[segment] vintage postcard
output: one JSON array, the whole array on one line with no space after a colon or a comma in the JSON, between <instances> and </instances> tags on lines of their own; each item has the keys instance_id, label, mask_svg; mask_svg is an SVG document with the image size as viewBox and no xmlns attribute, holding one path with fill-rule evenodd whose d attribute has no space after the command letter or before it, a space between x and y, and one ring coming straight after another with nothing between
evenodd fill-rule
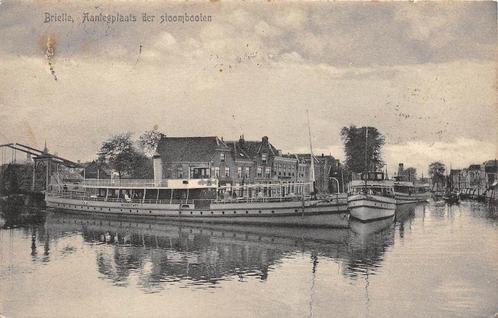
<instances>
[{"instance_id":1,"label":"vintage postcard","mask_svg":"<svg viewBox=\"0 0 498 318\"><path fill-rule=\"evenodd\" d=\"M34 317L498 317L498 117L497 94L497 3L493 1L396 2L370 1L119 1L56 1L0 0L0 318Z\"/></svg>"}]
</instances>

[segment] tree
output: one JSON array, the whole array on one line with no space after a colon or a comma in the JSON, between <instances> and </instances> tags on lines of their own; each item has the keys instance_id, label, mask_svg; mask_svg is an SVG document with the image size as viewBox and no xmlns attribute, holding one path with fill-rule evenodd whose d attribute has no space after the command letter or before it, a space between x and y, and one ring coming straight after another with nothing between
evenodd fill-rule
<instances>
[{"instance_id":1,"label":"tree","mask_svg":"<svg viewBox=\"0 0 498 318\"><path fill-rule=\"evenodd\" d=\"M346 169L358 173L368 170L378 170L383 167L383 163L381 155L382 146L385 144L385 137L374 127L357 127L351 124L351 126L341 128L341 138L343 142L346 157L345 162Z\"/></svg>"},{"instance_id":2,"label":"tree","mask_svg":"<svg viewBox=\"0 0 498 318\"><path fill-rule=\"evenodd\" d=\"M139 138L138 142L140 147L145 155L149 158L153 156L157 149L158 144L161 139L161 138L165 137L165 135L157 130L157 127L154 127L154 129L149 131L145 131Z\"/></svg>"},{"instance_id":3,"label":"tree","mask_svg":"<svg viewBox=\"0 0 498 318\"><path fill-rule=\"evenodd\" d=\"M137 153L134 158L133 161L133 169L131 172L130 177L136 179L153 179L154 176L153 171L153 163L152 159L148 157L141 153Z\"/></svg>"},{"instance_id":4,"label":"tree","mask_svg":"<svg viewBox=\"0 0 498 318\"><path fill-rule=\"evenodd\" d=\"M140 179L147 179L153 177L153 167L151 159L134 146L131 133L122 133L114 136L103 142L98 154L97 166L103 166L108 165L117 172L120 178L125 176L128 177Z\"/></svg>"},{"instance_id":5,"label":"tree","mask_svg":"<svg viewBox=\"0 0 498 318\"><path fill-rule=\"evenodd\" d=\"M117 172L120 179L124 174L128 175L132 174L134 160L137 155L137 151L133 148L133 142L131 138L131 133L122 133L114 136L103 142L98 153L98 160L109 164L111 168Z\"/></svg>"},{"instance_id":6,"label":"tree","mask_svg":"<svg viewBox=\"0 0 498 318\"><path fill-rule=\"evenodd\" d=\"M435 184L439 186L440 183L444 185L444 175L446 168L444 164L438 161L429 164L428 173L432 180L432 187L433 189Z\"/></svg>"}]
</instances>

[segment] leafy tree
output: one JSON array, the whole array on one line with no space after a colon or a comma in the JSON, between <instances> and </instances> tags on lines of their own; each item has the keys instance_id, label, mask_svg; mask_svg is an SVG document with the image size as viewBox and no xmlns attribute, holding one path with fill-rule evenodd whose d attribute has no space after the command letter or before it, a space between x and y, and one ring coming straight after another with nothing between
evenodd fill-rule
<instances>
[{"instance_id":1,"label":"leafy tree","mask_svg":"<svg viewBox=\"0 0 498 318\"><path fill-rule=\"evenodd\" d=\"M111 168L117 172L120 178L124 175L130 175L133 169L133 162L137 152L133 146L133 142L131 138L131 133L122 133L114 136L103 142L98 153L98 160L109 164Z\"/></svg>"},{"instance_id":2,"label":"leafy tree","mask_svg":"<svg viewBox=\"0 0 498 318\"><path fill-rule=\"evenodd\" d=\"M152 178L153 174L153 170L152 161L141 152L135 148L131 133L122 133L114 136L103 142L99 151L97 163L102 166L107 164L118 173L119 178L125 177L138 178Z\"/></svg>"},{"instance_id":3,"label":"leafy tree","mask_svg":"<svg viewBox=\"0 0 498 318\"><path fill-rule=\"evenodd\" d=\"M154 175L153 174L153 163L152 159L148 157L141 153L137 153L133 160L133 169L131 172L130 177L136 179L153 179Z\"/></svg>"},{"instance_id":4,"label":"leafy tree","mask_svg":"<svg viewBox=\"0 0 498 318\"><path fill-rule=\"evenodd\" d=\"M18 170L15 164L10 164L2 167L1 182L1 189L0 189L2 194L14 194L19 192L19 181L18 183L19 177Z\"/></svg>"},{"instance_id":5,"label":"leafy tree","mask_svg":"<svg viewBox=\"0 0 498 318\"><path fill-rule=\"evenodd\" d=\"M385 137L374 127L358 127L351 125L352 126L342 128L340 133L344 146L346 158L345 163L346 169L358 173L368 170L377 170L383 168L383 163L381 155L382 146L385 144ZM365 158L367 158L368 167L365 166Z\"/></svg>"},{"instance_id":6,"label":"leafy tree","mask_svg":"<svg viewBox=\"0 0 498 318\"><path fill-rule=\"evenodd\" d=\"M432 180L432 188L434 188L435 183L439 188L439 184L443 184L444 186L444 174L446 170L446 168L444 164L438 161L429 164L428 173Z\"/></svg>"},{"instance_id":7,"label":"leafy tree","mask_svg":"<svg viewBox=\"0 0 498 318\"><path fill-rule=\"evenodd\" d=\"M153 156L156 151L159 142L165 135L157 130L157 126L156 128L155 126L153 130L145 131L139 138L138 142L140 147L145 155L149 158Z\"/></svg>"}]
</instances>

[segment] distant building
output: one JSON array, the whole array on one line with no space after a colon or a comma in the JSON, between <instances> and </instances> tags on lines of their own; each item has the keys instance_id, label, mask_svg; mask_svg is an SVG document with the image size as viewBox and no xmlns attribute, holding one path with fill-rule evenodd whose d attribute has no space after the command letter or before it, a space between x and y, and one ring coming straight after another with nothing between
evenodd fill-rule
<instances>
[{"instance_id":1,"label":"distant building","mask_svg":"<svg viewBox=\"0 0 498 318\"><path fill-rule=\"evenodd\" d=\"M494 185L494 184L498 179L498 163L496 159L492 160L489 160L483 163L483 168L485 175L485 180L486 188L488 188Z\"/></svg>"},{"instance_id":2,"label":"distant building","mask_svg":"<svg viewBox=\"0 0 498 318\"><path fill-rule=\"evenodd\" d=\"M335 159L333 156L321 154L321 156L314 156L315 183L318 193L336 193L338 185L341 193L343 190L343 179L342 168L339 160ZM296 156L303 165L302 166L303 171L306 176L307 183L310 180L309 171L311 164L311 154L297 154Z\"/></svg>"},{"instance_id":3,"label":"distant building","mask_svg":"<svg viewBox=\"0 0 498 318\"><path fill-rule=\"evenodd\" d=\"M80 176L82 176L87 179L110 179L112 174L112 169L106 164L100 163L96 161L92 161L92 162L85 163L82 165L84 169L80 172Z\"/></svg>"},{"instance_id":4,"label":"distant building","mask_svg":"<svg viewBox=\"0 0 498 318\"><path fill-rule=\"evenodd\" d=\"M466 170L466 172L464 176L466 179L467 188L479 188L483 187L483 183L485 180L483 170L480 164L471 164Z\"/></svg>"},{"instance_id":5,"label":"distant building","mask_svg":"<svg viewBox=\"0 0 498 318\"><path fill-rule=\"evenodd\" d=\"M449 185L451 189L458 190L463 190L466 182L462 175L462 170L458 169L451 169L449 175Z\"/></svg>"}]
</instances>

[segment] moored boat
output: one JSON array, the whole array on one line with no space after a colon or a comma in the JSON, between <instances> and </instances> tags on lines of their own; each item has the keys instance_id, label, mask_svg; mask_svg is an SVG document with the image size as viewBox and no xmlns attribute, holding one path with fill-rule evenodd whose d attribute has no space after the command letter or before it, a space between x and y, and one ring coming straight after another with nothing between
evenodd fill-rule
<instances>
[{"instance_id":1,"label":"moored boat","mask_svg":"<svg viewBox=\"0 0 498 318\"><path fill-rule=\"evenodd\" d=\"M312 184L304 183L286 184L287 190L289 186L293 191L283 191L283 185L247 185L236 187L218 187L218 179L119 180L86 180L76 184L51 185L46 193L47 208L73 211L84 214L100 213L99 214L150 219L165 218L177 221L240 224L266 224L290 226L335 227L348 227L347 199L345 194L330 196L325 199L318 199L310 195Z\"/></svg>"},{"instance_id":2,"label":"moored boat","mask_svg":"<svg viewBox=\"0 0 498 318\"><path fill-rule=\"evenodd\" d=\"M430 196L428 185L422 184L414 184L413 182L405 181L394 181L394 190L396 202L397 205L414 203L421 202L428 200Z\"/></svg>"},{"instance_id":3,"label":"moored boat","mask_svg":"<svg viewBox=\"0 0 498 318\"><path fill-rule=\"evenodd\" d=\"M455 192L448 192L443 196L443 200L448 204L458 204L460 201L460 194Z\"/></svg>"},{"instance_id":4,"label":"moored boat","mask_svg":"<svg viewBox=\"0 0 498 318\"><path fill-rule=\"evenodd\" d=\"M396 205L396 201L394 196L393 181L385 180L383 172L371 172L362 174L362 180L354 180L349 184L348 199L348 206L351 217L361 221L369 221L378 220L394 216Z\"/></svg>"}]
</instances>

